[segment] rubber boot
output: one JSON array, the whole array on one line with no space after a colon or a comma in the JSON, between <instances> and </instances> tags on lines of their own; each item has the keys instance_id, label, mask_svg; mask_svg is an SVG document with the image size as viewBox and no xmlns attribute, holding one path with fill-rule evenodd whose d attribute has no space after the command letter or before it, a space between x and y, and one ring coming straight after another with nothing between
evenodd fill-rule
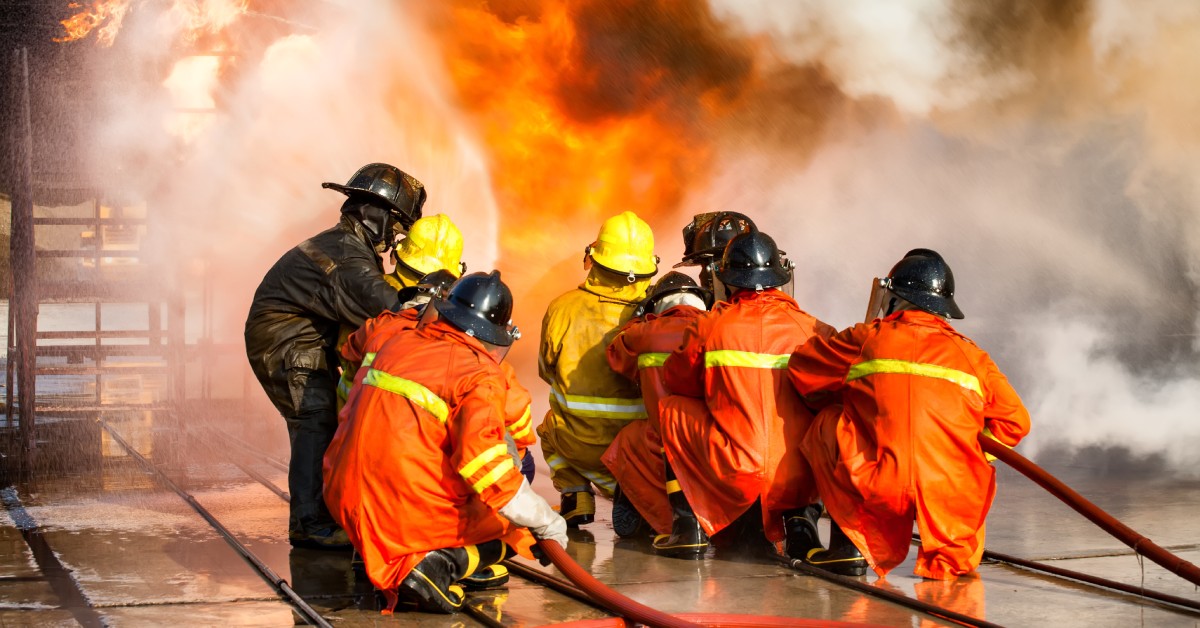
<instances>
[{"instance_id":1,"label":"rubber boot","mask_svg":"<svg viewBox=\"0 0 1200 628\"><path fill-rule=\"evenodd\" d=\"M787 511L783 512L785 532L785 554L792 559L804 560L812 549L823 549L819 536L817 523L823 509L821 503L813 503L801 509Z\"/></svg>"},{"instance_id":2,"label":"rubber boot","mask_svg":"<svg viewBox=\"0 0 1200 628\"><path fill-rule=\"evenodd\" d=\"M463 587L457 581L473 574L482 567L490 566L502 560L505 553L505 544L498 540L474 546L441 549L430 551L403 580L397 591L399 599L414 603L420 611L449 614L456 612L462 607L465 595Z\"/></svg>"},{"instance_id":3,"label":"rubber boot","mask_svg":"<svg viewBox=\"0 0 1200 628\"><path fill-rule=\"evenodd\" d=\"M671 535L658 535L653 542L655 553L663 556L695 560L703 558L709 547L709 538L700 525L692 509L680 487L669 464L666 467L666 486L673 517Z\"/></svg>"},{"instance_id":4,"label":"rubber boot","mask_svg":"<svg viewBox=\"0 0 1200 628\"><path fill-rule=\"evenodd\" d=\"M619 485L614 492L612 510L612 520L614 530L619 537L628 539L643 535L647 526L643 517L629 499L624 494Z\"/></svg>"},{"instance_id":5,"label":"rubber boot","mask_svg":"<svg viewBox=\"0 0 1200 628\"><path fill-rule=\"evenodd\" d=\"M867 568L867 562L861 553L845 534L837 523L831 519L830 546L828 550L818 547L810 550L804 559L805 563L832 573L845 576L864 576Z\"/></svg>"},{"instance_id":6,"label":"rubber boot","mask_svg":"<svg viewBox=\"0 0 1200 628\"><path fill-rule=\"evenodd\" d=\"M509 580L509 573L506 567L499 563L506 557L508 549L503 541L496 540L486 543L466 547L469 557L473 549L477 555L477 566L474 571L470 572L459 581L466 591L475 591L498 588L504 586Z\"/></svg>"},{"instance_id":7,"label":"rubber boot","mask_svg":"<svg viewBox=\"0 0 1200 628\"><path fill-rule=\"evenodd\" d=\"M577 528L581 525L589 524L594 521L595 507L595 499L593 493L585 491L562 493L559 513L565 520L569 528Z\"/></svg>"}]
</instances>

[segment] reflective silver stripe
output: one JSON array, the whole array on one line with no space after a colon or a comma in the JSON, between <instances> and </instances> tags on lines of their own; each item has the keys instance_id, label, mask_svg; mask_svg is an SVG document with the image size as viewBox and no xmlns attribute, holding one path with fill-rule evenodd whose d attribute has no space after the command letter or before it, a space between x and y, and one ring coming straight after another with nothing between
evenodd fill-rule
<instances>
[{"instance_id":1,"label":"reflective silver stripe","mask_svg":"<svg viewBox=\"0 0 1200 628\"><path fill-rule=\"evenodd\" d=\"M623 420L642 419L647 417L644 404L640 398L635 399L598 397L575 395L566 395L560 391L556 384L552 384L551 389L552 395L560 408L580 417Z\"/></svg>"},{"instance_id":2,"label":"reflective silver stripe","mask_svg":"<svg viewBox=\"0 0 1200 628\"><path fill-rule=\"evenodd\" d=\"M978 394L982 395L982 389L977 377L959 370L932 364L922 363L893 359L875 359L856 364L851 367L846 377L847 382L873 374L904 374L928 377L949 381Z\"/></svg>"},{"instance_id":3,"label":"reflective silver stripe","mask_svg":"<svg viewBox=\"0 0 1200 628\"><path fill-rule=\"evenodd\" d=\"M404 397L433 414L440 422L445 423L448 417L449 411L448 405L439 397L421 384L372 368L363 379L363 384L381 389Z\"/></svg>"},{"instance_id":4,"label":"reflective silver stripe","mask_svg":"<svg viewBox=\"0 0 1200 628\"><path fill-rule=\"evenodd\" d=\"M605 489L611 493L617 487L617 483L615 479L612 475L603 473L578 470L580 474L594 484Z\"/></svg>"},{"instance_id":5,"label":"reflective silver stripe","mask_svg":"<svg viewBox=\"0 0 1200 628\"><path fill-rule=\"evenodd\" d=\"M637 362L638 368L646 368L659 367L663 366L670 353L649 352L645 353L639 354Z\"/></svg>"},{"instance_id":6,"label":"reflective silver stripe","mask_svg":"<svg viewBox=\"0 0 1200 628\"><path fill-rule=\"evenodd\" d=\"M569 467L569 464L562 457L557 454L551 454L545 458L549 467L553 470L561 470Z\"/></svg>"},{"instance_id":7,"label":"reflective silver stripe","mask_svg":"<svg viewBox=\"0 0 1200 628\"><path fill-rule=\"evenodd\" d=\"M769 369L786 369L791 354L770 354L731 350L714 350L705 353L705 368L722 367L739 367Z\"/></svg>"}]
</instances>

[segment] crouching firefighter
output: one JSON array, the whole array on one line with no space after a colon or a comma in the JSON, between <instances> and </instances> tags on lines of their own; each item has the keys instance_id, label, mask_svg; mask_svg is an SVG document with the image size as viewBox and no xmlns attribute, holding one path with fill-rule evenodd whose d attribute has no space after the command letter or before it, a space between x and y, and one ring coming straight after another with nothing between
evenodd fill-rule
<instances>
[{"instance_id":1,"label":"crouching firefighter","mask_svg":"<svg viewBox=\"0 0 1200 628\"><path fill-rule=\"evenodd\" d=\"M391 613L400 599L426 612L452 613L462 607L465 585L495 586L508 580L497 564L511 551L531 559L534 538L550 539L567 546L566 522L535 494L520 473L515 450L505 428L506 378L499 364L519 334L511 324L512 296L497 272L469 274L455 283L445 297L432 300L415 329L398 332L377 349L368 367L364 366L343 412L343 419L324 460L325 498L335 519L342 525L362 558L368 578L387 600L384 612Z\"/></svg>"},{"instance_id":2,"label":"crouching firefighter","mask_svg":"<svg viewBox=\"0 0 1200 628\"><path fill-rule=\"evenodd\" d=\"M375 163L360 168L345 185L326 183L322 185L346 194L338 224L304 241L285 253L266 274L254 295L245 325L246 353L253 371L269 398L287 422L291 453L288 477L290 500L289 540L292 545L327 550L349 550L347 535L336 526L322 499L322 457L337 427L337 399L338 365L336 348L340 327L355 328L384 311L400 309L399 295L384 279L381 256L393 246L394 239L420 218L427 193L420 182L391 165Z\"/></svg>"},{"instance_id":3,"label":"crouching firefighter","mask_svg":"<svg viewBox=\"0 0 1200 628\"><path fill-rule=\"evenodd\" d=\"M806 525L788 525L786 542L789 552L804 552L816 545L816 484L798 446L813 417L786 379L786 363L795 347L812 337L831 335L835 330L802 310L782 287L791 287L793 269L769 235L755 230L732 238L716 268L717 306L695 319L684 333L683 344L667 358L663 368L670 393L659 404L667 486L673 517L671 533L654 539L654 549L662 555L693 559L702 557L709 545L709 537L730 528L730 548L760 556L776 553L774 543L785 538L785 517Z\"/></svg>"},{"instance_id":4,"label":"crouching firefighter","mask_svg":"<svg viewBox=\"0 0 1200 628\"><path fill-rule=\"evenodd\" d=\"M584 267L588 272L585 282L551 302L543 318L539 356L539 374L550 386L549 410L536 431L555 487L562 494L560 511L572 528L593 522L595 511L593 487L606 497L612 497L617 483L600 459L617 433L631 421L647 417L635 383L611 371L604 352L620 326L631 318L657 271L658 257L653 253L654 239L650 226L628 210L604 221L596 240L585 249Z\"/></svg>"},{"instance_id":5,"label":"crouching firefighter","mask_svg":"<svg viewBox=\"0 0 1200 628\"><path fill-rule=\"evenodd\" d=\"M624 325L607 349L608 362L613 371L640 384L647 420L631 422L618 433L601 459L617 480L618 486L613 503L612 515L614 530L618 535L626 538L638 535L644 521L658 534L670 534L673 516L668 498L659 425L658 402L666 393L663 365L668 355L682 343L685 329L714 303L712 293L702 288L689 276L672 271L656 283L650 295L639 308L637 316Z\"/></svg>"},{"instance_id":6,"label":"crouching firefighter","mask_svg":"<svg viewBox=\"0 0 1200 628\"><path fill-rule=\"evenodd\" d=\"M914 573L925 578L948 579L976 569L984 552L984 523L995 492L995 474L977 440L980 433L988 433L1005 445L1015 446L1029 430L1030 419L1016 392L988 355L949 325L948 319L964 317L954 300L954 279L948 264L934 250L916 249L907 253L884 279L875 279L866 321L829 338L815 337L794 352L788 366L791 383L808 400L833 393L840 401L821 408L802 444L832 521L829 550L813 550L804 561L835 573L860 576L869 564L881 578L908 556L914 519L922 536Z\"/></svg>"}]
</instances>

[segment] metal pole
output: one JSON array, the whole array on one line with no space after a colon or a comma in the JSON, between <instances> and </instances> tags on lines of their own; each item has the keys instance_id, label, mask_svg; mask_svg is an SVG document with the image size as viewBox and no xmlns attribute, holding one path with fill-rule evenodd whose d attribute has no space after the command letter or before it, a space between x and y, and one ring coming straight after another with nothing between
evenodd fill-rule
<instances>
[{"instance_id":1,"label":"metal pole","mask_svg":"<svg viewBox=\"0 0 1200 628\"><path fill-rule=\"evenodd\" d=\"M25 47L14 51L12 68L14 88L13 109L15 125L12 137L13 167L11 178L12 222L10 263L13 281L14 302L10 302L10 308L16 308L15 341L17 361L17 401L21 443L26 451L32 451L35 440L35 394L36 340L38 305L35 279L32 177L32 138L28 73L28 56Z\"/></svg>"}]
</instances>

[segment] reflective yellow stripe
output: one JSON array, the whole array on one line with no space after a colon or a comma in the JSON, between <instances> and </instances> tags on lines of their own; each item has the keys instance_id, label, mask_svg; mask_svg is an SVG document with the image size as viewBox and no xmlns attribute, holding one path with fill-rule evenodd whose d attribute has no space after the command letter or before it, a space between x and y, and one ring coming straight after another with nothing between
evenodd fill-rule
<instances>
[{"instance_id":1,"label":"reflective yellow stripe","mask_svg":"<svg viewBox=\"0 0 1200 628\"><path fill-rule=\"evenodd\" d=\"M681 486L677 480L670 480L666 482L666 492L669 494L681 491Z\"/></svg>"},{"instance_id":2,"label":"reflective yellow stripe","mask_svg":"<svg viewBox=\"0 0 1200 628\"><path fill-rule=\"evenodd\" d=\"M587 479L598 486L606 489L610 492L616 489L617 484L615 478L611 475L603 473L586 471L578 471Z\"/></svg>"},{"instance_id":3,"label":"reflective yellow stripe","mask_svg":"<svg viewBox=\"0 0 1200 628\"><path fill-rule=\"evenodd\" d=\"M404 397L433 414L440 422L445 423L448 417L449 409L446 403L429 389L418 383L372 368L368 372L363 381L364 385L372 386Z\"/></svg>"},{"instance_id":4,"label":"reflective yellow stripe","mask_svg":"<svg viewBox=\"0 0 1200 628\"><path fill-rule=\"evenodd\" d=\"M638 356L637 364L638 368L662 367L670 353L643 353Z\"/></svg>"},{"instance_id":5,"label":"reflective yellow stripe","mask_svg":"<svg viewBox=\"0 0 1200 628\"><path fill-rule=\"evenodd\" d=\"M515 465L512 457L508 457L499 464L471 487L478 493L482 493L482 491L491 486L503 476L507 472L514 469Z\"/></svg>"},{"instance_id":6,"label":"reflective yellow stripe","mask_svg":"<svg viewBox=\"0 0 1200 628\"><path fill-rule=\"evenodd\" d=\"M480 560L478 548L476 545L468 545L463 548L467 552L468 561L467 568L464 577L471 575L477 570Z\"/></svg>"},{"instance_id":7,"label":"reflective yellow stripe","mask_svg":"<svg viewBox=\"0 0 1200 628\"><path fill-rule=\"evenodd\" d=\"M644 405L641 399L611 398L574 395L564 395L559 389L557 385L552 385L551 391L554 399L558 404L560 408L580 417L623 420L642 419L647 417Z\"/></svg>"},{"instance_id":8,"label":"reflective yellow stripe","mask_svg":"<svg viewBox=\"0 0 1200 628\"><path fill-rule=\"evenodd\" d=\"M365 355L363 360L359 368L367 367L369 368L372 364L376 356L376 352L370 352Z\"/></svg>"},{"instance_id":9,"label":"reflective yellow stripe","mask_svg":"<svg viewBox=\"0 0 1200 628\"><path fill-rule=\"evenodd\" d=\"M348 398L348 394L353 385L353 375L347 371L342 376L338 383L337 390L337 395L340 400L344 401Z\"/></svg>"},{"instance_id":10,"label":"reflective yellow stripe","mask_svg":"<svg viewBox=\"0 0 1200 628\"><path fill-rule=\"evenodd\" d=\"M549 467L553 470L561 470L569 467L568 463L562 457L557 454L552 454L546 457L546 461Z\"/></svg>"},{"instance_id":11,"label":"reflective yellow stripe","mask_svg":"<svg viewBox=\"0 0 1200 628\"><path fill-rule=\"evenodd\" d=\"M523 416L507 428L515 439L519 439L528 435L532 429L531 416L531 407L526 405Z\"/></svg>"},{"instance_id":12,"label":"reflective yellow stripe","mask_svg":"<svg viewBox=\"0 0 1200 628\"><path fill-rule=\"evenodd\" d=\"M705 368L722 367L742 367L768 369L786 369L791 354L768 354L731 350L714 350L705 353Z\"/></svg>"},{"instance_id":13,"label":"reflective yellow stripe","mask_svg":"<svg viewBox=\"0 0 1200 628\"><path fill-rule=\"evenodd\" d=\"M850 369L846 377L847 382L873 374L902 374L915 375L946 380L982 395L980 383L977 377L961 371L933 364L920 363L894 359L875 359L853 365Z\"/></svg>"},{"instance_id":14,"label":"reflective yellow stripe","mask_svg":"<svg viewBox=\"0 0 1200 628\"><path fill-rule=\"evenodd\" d=\"M466 479L475 473L485 465L498 457L507 453L507 446L502 443L492 446L477 456L467 464L460 470L460 474Z\"/></svg>"}]
</instances>

